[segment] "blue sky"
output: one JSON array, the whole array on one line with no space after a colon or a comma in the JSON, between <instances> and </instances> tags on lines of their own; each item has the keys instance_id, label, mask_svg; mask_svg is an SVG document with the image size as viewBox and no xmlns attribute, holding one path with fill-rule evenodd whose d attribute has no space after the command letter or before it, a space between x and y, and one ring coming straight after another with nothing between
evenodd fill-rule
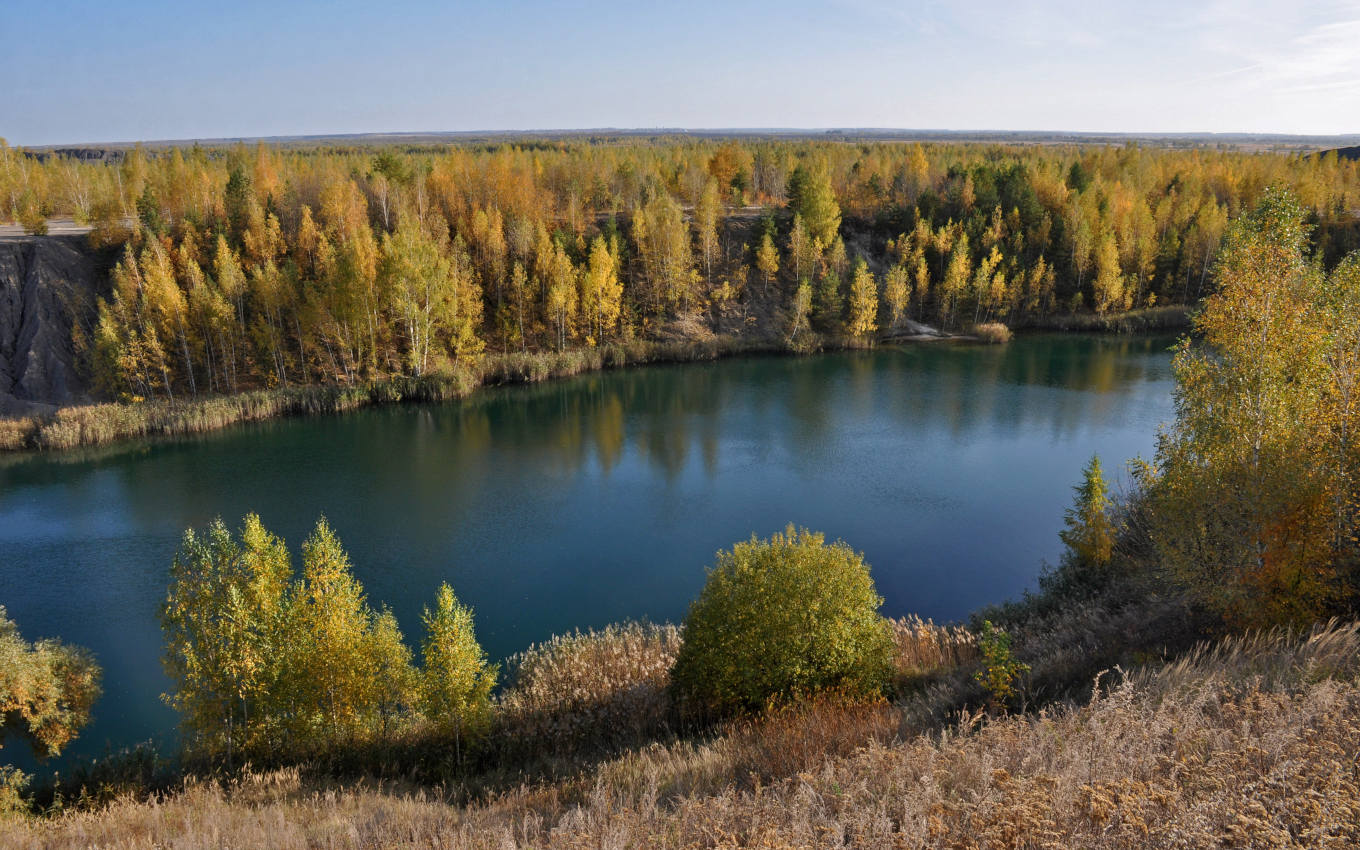
<instances>
[{"instance_id":1,"label":"blue sky","mask_svg":"<svg viewBox=\"0 0 1360 850\"><path fill-rule=\"evenodd\" d=\"M1096 131L1360 133L1360 0L1207 2L896 2L889 0L649 3L595 2L272 2L178 3L130 0L120 3L0 1L6 47L0 55L0 132L12 145L355 132L633 127L872 127Z\"/></svg>"}]
</instances>

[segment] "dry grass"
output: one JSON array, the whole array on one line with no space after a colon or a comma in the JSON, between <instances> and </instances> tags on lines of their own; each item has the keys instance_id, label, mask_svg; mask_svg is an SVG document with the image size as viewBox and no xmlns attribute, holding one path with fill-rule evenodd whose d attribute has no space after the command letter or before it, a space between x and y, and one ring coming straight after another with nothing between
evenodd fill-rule
<instances>
[{"instance_id":1,"label":"dry grass","mask_svg":"<svg viewBox=\"0 0 1360 850\"><path fill-rule=\"evenodd\" d=\"M1009 342L1013 334L1005 324L994 322L975 325L972 329L972 333L979 341L989 344L1003 344Z\"/></svg>"},{"instance_id":2,"label":"dry grass","mask_svg":"<svg viewBox=\"0 0 1360 850\"><path fill-rule=\"evenodd\" d=\"M188 401L123 404L109 403L62 408L49 415L0 421L0 450L32 450L47 451L102 446L124 440L154 437L179 437L217 430L236 424L285 416L336 413L371 405L416 401L441 401L465 396L475 385L475 376L463 369L419 378L394 378L355 387L331 386L311 386L272 390L260 390Z\"/></svg>"},{"instance_id":3,"label":"dry grass","mask_svg":"<svg viewBox=\"0 0 1360 850\"><path fill-rule=\"evenodd\" d=\"M35 417L25 417L0 417L0 452L14 452L23 450L31 433L37 428Z\"/></svg>"},{"instance_id":4,"label":"dry grass","mask_svg":"<svg viewBox=\"0 0 1360 850\"><path fill-rule=\"evenodd\" d=\"M639 341L558 352L530 352L486 355L475 369L457 368L421 377L391 377L356 386L324 385L248 391L234 395L170 402L159 401L130 404L108 403L66 407L46 416L0 417L0 452L69 450L143 438L178 437L214 431L236 424L286 416L332 414L374 405L449 400L463 397L484 384L530 383L568 377L590 371L638 364L708 360L744 353L773 350L767 345L711 336L701 341Z\"/></svg>"},{"instance_id":5,"label":"dry grass","mask_svg":"<svg viewBox=\"0 0 1360 850\"><path fill-rule=\"evenodd\" d=\"M228 784L196 783L153 803L122 800L103 810L11 824L0 845L25 848L376 847L946 847L950 848L1353 847L1360 843L1360 796L1356 766L1360 751L1360 629L1332 624L1303 639L1277 633L1230 641L1153 671L1113 678L1086 706L987 721L971 715L941 734L907 735L888 704L846 706L827 701L728 730L710 741L648 746L568 783L517 789L468 808L451 807L430 793L399 785L317 788L290 769L250 776Z\"/></svg>"},{"instance_id":6,"label":"dry grass","mask_svg":"<svg viewBox=\"0 0 1360 850\"><path fill-rule=\"evenodd\" d=\"M906 677L919 676L972 663L979 657L976 636L964 626L940 626L915 616L890 620L896 651L894 660L899 675Z\"/></svg>"},{"instance_id":7,"label":"dry grass","mask_svg":"<svg viewBox=\"0 0 1360 850\"><path fill-rule=\"evenodd\" d=\"M663 733L671 719L671 706L667 689L670 669L681 644L681 629L672 625L657 626L633 623L557 637L510 658L510 686L497 702L497 749L534 750L557 753L616 749Z\"/></svg>"},{"instance_id":8,"label":"dry grass","mask_svg":"<svg viewBox=\"0 0 1360 850\"><path fill-rule=\"evenodd\" d=\"M1177 332L1190 330L1192 307L1183 305L1168 305L1107 314L1086 313L1033 317L1025 321L1024 327L1065 332L1092 332L1128 334Z\"/></svg>"}]
</instances>

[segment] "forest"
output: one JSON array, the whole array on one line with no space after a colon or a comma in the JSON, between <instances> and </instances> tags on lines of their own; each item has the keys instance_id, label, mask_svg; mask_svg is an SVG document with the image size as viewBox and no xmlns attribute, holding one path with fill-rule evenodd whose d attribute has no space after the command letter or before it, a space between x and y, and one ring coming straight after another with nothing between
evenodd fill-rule
<instances>
[{"instance_id":1,"label":"forest","mask_svg":"<svg viewBox=\"0 0 1360 850\"><path fill-rule=\"evenodd\" d=\"M1360 245L1360 165L1331 155L1114 147L602 138L469 146L130 148L104 162L42 155L0 145L0 214L40 234L51 217L68 217L92 227L90 242L109 254L113 273L94 313L76 317L71 338L98 396L129 402L182 399L268 388L350 386L394 376L431 376L475 364L487 354L602 350L623 344L743 339L795 350L867 345L920 330L915 322L953 332L997 322L1016 328L1048 325L1064 317L1110 317L1197 302L1210 291L1212 265L1228 225L1273 186L1288 187L1299 200L1324 264Z\"/></svg>"},{"instance_id":2,"label":"forest","mask_svg":"<svg viewBox=\"0 0 1360 850\"><path fill-rule=\"evenodd\" d=\"M731 830L732 844L806 845L831 832L878 845L914 836L929 846L1027 846L1027 835L1083 836L1092 846L1135 847L1186 839L1193 845L1350 846L1360 833L1353 802L1360 521L1360 252L1346 253L1354 167L1323 159L1099 149L1071 162L1057 151L1002 152L1029 184L1059 187L1074 211L1091 192L1092 228L1107 257L1081 274L1070 241L1083 223L1052 225L1033 262L1053 284L1052 310L1126 311L1179 299L1197 305L1172 364L1176 418L1162 429L1154 457L1131 461L1131 489L1115 493L1099 457L1085 468L1060 534L1065 552L1033 592L951 626L883 617L868 563L848 545L796 527L716 553L706 584L680 626L626 625L553 639L495 666L479 647L472 613L443 585L424 612L418 660L390 611L370 605L340 542L323 518L302 547L300 575L284 542L248 515L235 533L221 521L184 533L161 610L165 665L183 729L183 752L132 751L35 784L13 770L0 774L0 797L25 838L71 847L87 839L164 842L207 834L260 838L277 818L333 837L336 822L359 824L338 840L398 847L414 835L453 845L584 843L714 844L713 829ZM899 205L859 219L837 155L862 149L829 145L787 171L782 204L772 198L748 220L766 267L722 310L713 299L748 257L715 249L711 287L694 212L661 187L633 210L591 211L599 226L534 225L543 244L521 255L506 241L510 280L558 281L579 296L596 270L618 311L548 299L541 287L495 295L475 231L469 240L422 196L434 177L398 179L372 204L356 175L329 184L327 199L348 196L354 218L301 204L298 243L258 199L241 150L221 160L246 214L222 219L211 261L194 260L200 229L149 203L139 209L92 339L119 355L102 366L125 394L193 394L302 381L354 382L385 374L421 376L482 351L608 345L614 340L726 332L730 309L774 304L786 337L863 338L893 324L890 294L916 250L915 233L959 231L949 249L923 248L925 297L911 284L901 315L954 328L998 317L1016 323L1051 315L1022 298L995 303L982 283L1025 279L1024 238L974 254L991 225L1011 218L949 205L985 196L996 164L983 157L920 189L898 228ZM99 671L81 649L24 641L0 614L5 731L55 753L81 729L99 689ZM1124 266L1113 203L1127 177L1185 162L1238 175L1234 208L1205 184L1178 253L1153 260L1144 277ZM164 293L182 293L180 269L191 271L191 291L212 299L229 280L220 321L199 333L186 304L183 323L160 324ZM1186 253L1208 205L1222 220L1207 260ZM716 226L729 234L749 199L731 180ZM400 306L409 281L446 294L426 311ZM459 156L575 160L587 152L490 151ZM718 184L710 169L724 147L707 152L697 210ZM252 219L278 248L252 259ZM1179 173L1161 202L1176 209L1191 180ZM678 267L651 253L669 227ZM812 247L807 275L792 248L806 230ZM951 300L947 283L956 260L971 271ZM687 284L677 295L660 283L679 267ZM327 300L346 281L358 287L350 300ZM850 271L841 279L829 258L843 250ZM685 150L639 147L630 156Z\"/></svg>"}]
</instances>

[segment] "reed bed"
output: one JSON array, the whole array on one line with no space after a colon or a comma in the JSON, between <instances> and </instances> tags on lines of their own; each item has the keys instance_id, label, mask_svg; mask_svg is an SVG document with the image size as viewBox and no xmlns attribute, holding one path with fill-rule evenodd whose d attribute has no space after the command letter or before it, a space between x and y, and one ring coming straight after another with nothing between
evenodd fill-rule
<instances>
[{"instance_id":1,"label":"reed bed","mask_svg":"<svg viewBox=\"0 0 1360 850\"><path fill-rule=\"evenodd\" d=\"M929 620L912 615L904 618L890 619L895 647L894 662L899 675L905 677L920 676L973 663L980 657L976 637L967 627L959 625L940 626Z\"/></svg>"},{"instance_id":2,"label":"reed bed","mask_svg":"<svg viewBox=\"0 0 1360 850\"><path fill-rule=\"evenodd\" d=\"M1023 324L1024 328L1067 332L1090 332L1128 334L1181 332L1190 330L1193 308L1185 305L1165 305L1109 314L1082 313L1032 318Z\"/></svg>"},{"instance_id":3,"label":"reed bed","mask_svg":"<svg viewBox=\"0 0 1360 850\"><path fill-rule=\"evenodd\" d=\"M988 344L1003 344L1009 342L1012 338L1012 331L1003 323L993 322L975 325L972 329L972 335L982 342Z\"/></svg>"},{"instance_id":4,"label":"reed bed","mask_svg":"<svg viewBox=\"0 0 1360 850\"><path fill-rule=\"evenodd\" d=\"M462 369L423 377L396 377L359 386L309 386L247 392L188 401L127 404L109 403L62 408L49 415L18 420L0 420L0 448L47 451L103 446L122 440L162 437L181 437L220 429L236 424L280 417L337 413L372 405L419 401L440 401L463 397L475 386L473 374Z\"/></svg>"},{"instance_id":5,"label":"reed bed","mask_svg":"<svg viewBox=\"0 0 1360 850\"><path fill-rule=\"evenodd\" d=\"M1174 663L1126 676L1107 672L1087 705L991 719L969 714L941 733L913 734L898 723L888 703L848 706L825 700L729 730L713 739L644 747L569 782L521 787L472 806L450 807L437 793L395 783L319 787L295 769L250 773L231 781L195 782L152 802L122 799L101 810L12 822L0 831L0 847L46 848L373 847L527 848L532 847L737 847L1114 848L1235 846L1349 848L1360 844L1360 685L1360 625L1331 623L1304 635L1275 631L1204 647Z\"/></svg>"},{"instance_id":6,"label":"reed bed","mask_svg":"<svg viewBox=\"0 0 1360 850\"><path fill-rule=\"evenodd\" d=\"M509 686L497 702L495 740L496 749L551 751L558 755L586 750L609 751L662 734L671 722L671 702L668 691L669 672L683 639L677 626L631 623L556 637L512 657L508 663Z\"/></svg>"},{"instance_id":7,"label":"reed bed","mask_svg":"<svg viewBox=\"0 0 1360 850\"><path fill-rule=\"evenodd\" d=\"M0 452L14 452L21 451L26 448L30 435L37 427L36 417L28 416L21 417L8 417L0 418Z\"/></svg>"},{"instance_id":8,"label":"reed bed","mask_svg":"<svg viewBox=\"0 0 1360 850\"><path fill-rule=\"evenodd\" d=\"M0 418L0 452L51 451L104 446L120 441L151 438L173 438L209 432L238 424L288 416L335 414L373 405L445 401L465 397L479 386L490 384L530 383L569 377L582 373L637 364L710 360L743 353L778 350L770 346L723 337L702 341L635 341L594 348L562 351L489 354L473 367L458 367L419 377L395 376L353 386L331 384L252 390L237 394L185 400L94 404L66 407L46 415Z\"/></svg>"}]
</instances>

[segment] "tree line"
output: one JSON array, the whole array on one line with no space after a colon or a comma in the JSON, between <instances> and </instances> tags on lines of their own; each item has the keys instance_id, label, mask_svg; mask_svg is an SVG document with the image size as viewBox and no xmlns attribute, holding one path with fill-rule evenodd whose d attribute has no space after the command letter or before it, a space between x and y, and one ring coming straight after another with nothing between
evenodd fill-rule
<instances>
[{"instance_id":1,"label":"tree line","mask_svg":"<svg viewBox=\"0 0 1360 850\"><path fill-rule=\"evenodd\" d=\"M917 321L953 330L991 321L1021 324L1072 312L1118 313L1164 304L1193 304L1209 292L1213 261L1229 223L1277 184L1293 190L1330 261L1357 245L1360 169L1335 157L1151 149L750 141L665 140L424 148L134 148L110 165L51 157L41 161L0 145L0 214L39 228L48 215L65 214L93 225L92 240L120 255L97 316L78 322L72 332L97 385L111 397L168 399L260 387L359 381L396 374L421 375L475 361L485 351L547 351L635 340L748 336L790 345L865 344Z\"/></svg>"}]
</instances>

